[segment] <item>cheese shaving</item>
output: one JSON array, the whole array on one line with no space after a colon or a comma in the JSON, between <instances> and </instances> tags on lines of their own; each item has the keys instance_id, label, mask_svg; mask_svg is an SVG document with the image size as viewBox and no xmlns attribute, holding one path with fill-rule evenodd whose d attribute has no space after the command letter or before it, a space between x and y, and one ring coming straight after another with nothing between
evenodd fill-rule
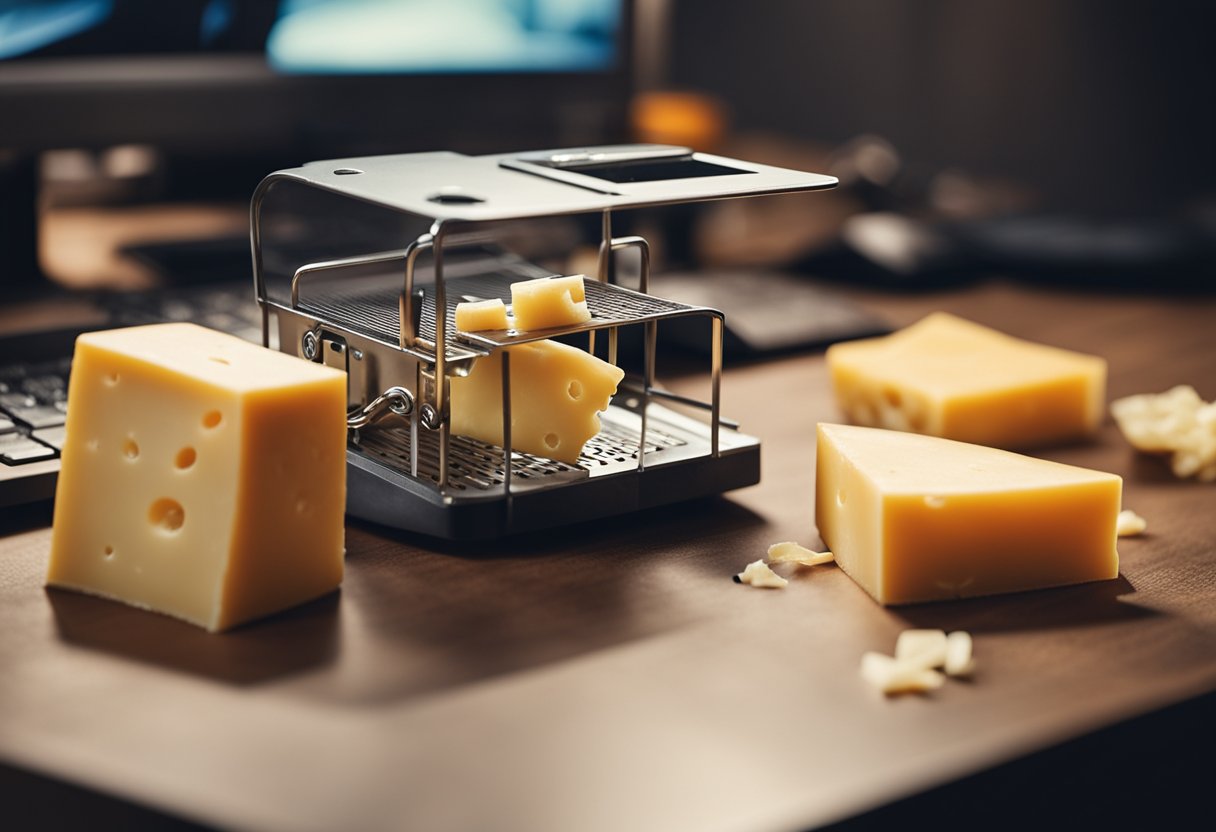
<instances>
[{"instance_id":1,"label":"cheese shaving","mask_svg":"<svg viewBox=\"0 0 1216 832\"><path fill-rule=\"evenodd\" d=\"M896 661L909 662L925 668L937 668L944 665L947 653L947 637L945 632L941 630L919 629L911 629L901 632L897 639L895 651Z\"/></svg>"},{"instance_id":2,"label":"cheese shaving","mask_svg":"<svg viewBox=\"0 0 1216 832\"><path fill-rule=\"evenodd\" d=\"M742 572L735 576L738 582L761 588L785 588L788 584L788 580L778 575L761 559L748 564Z\"/></svg>"},{"instance_id":3,"label":"cheese shaving","mask_svg":"<svg viewBox=\"0 0 1216 832\"><path fill-rule=\"evenodd\" d=\"M1118 537L1139 535L1145 531L1147 527L1147 521L1133 511L1129 510L1123 510L1119 512L1116 521L1116 532Z\"/></svg>"},{"instance_id":4,"label":"cheese shaving","mask_svg":"<svg viewBox=\"0 0 1216 832\"><path fill-rule=\"evenodd\" d=\"M968 676L974 669L971 635L964 631L946 632L942 630L922 629L911 629L901 632L897 640L894 658L875 652L867 652L862 656L861 673L864 680L886 695L910 692L926 692L941 687L947 676ZM945 674L938 671L944 668Z\"/></svg>"},{"instance_id":5,"label":"cheese shaving","mask_svg":"<svg viewBox=\"0 0 1216 832\"><path fill-rule=\"evenodd\" d=\"M886 695L910 692L927 692L941 687L946 678L936 670L925 668L915 661L903 661L875 652L868 652L862 656L861 673L863 679Z\"/></svg>"},{"instance_id":6,"label":"cheese shaving","mask_svg":"<svg viewBox=\"0 0 1216 832\"><path fill-rule=\"evenodd\" d=\"M791 541L772 544L767 551L767 563L794 563L801 566L811 566L829 563L834 561L834 556L830 551L816 552Z\"/></svg>"},{"instance_id":7,"label":"cheese shaving","mask_svg":"<svg viewBox=\"0 0 1216 832\"><path fill-rule=\"evenodd\" d=\"M974 660L972 656L972 639L969 633L962 631L950 632L946 639L946 649L944 665L945 672L950 676L968 676L974 669Z\"/></svg>"},{"instance_id":8,"label":"cheese shaving","mask_svg":"<svg viewBox=\"0 0 1216 832\"><path fill-rule=\"evenodd\" d=\"M1139 450L1152 453L1171 453L1171 470L1179 478L1193 477L1203 482L1216 482L1216 402L1205 402L1192 386L1179 385L1161 394L1145 394L1126 397L1112 402L1111 411L1120 429L1129 442Z\"/></svg>"}]
</instances>

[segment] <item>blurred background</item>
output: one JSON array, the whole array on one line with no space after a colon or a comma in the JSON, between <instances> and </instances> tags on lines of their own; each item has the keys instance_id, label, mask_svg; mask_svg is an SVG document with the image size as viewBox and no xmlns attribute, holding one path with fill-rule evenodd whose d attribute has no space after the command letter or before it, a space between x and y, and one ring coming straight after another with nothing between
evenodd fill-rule
<instances>
[{"instance_id":1,"label":"blurred background","mask_svg":"<svg viewBox=\"0 0 1216 832\"><path fill-rule=\"evenodd\" d=\"M839 176L842 186L830 195L730 202L637 219L658 250L660 271L814 283L857 283L910 292L991 275L1109 290L1209 291L1215 288L1216 190L1212 31L1207 2L1106 0L918 0L273 0L0 0L0 298L29 298L68 287L102 293L249 279L246 201L263 174L317 158L440 149L480 153L627 141L657 141Z\"/></svg>"}]
</instances>

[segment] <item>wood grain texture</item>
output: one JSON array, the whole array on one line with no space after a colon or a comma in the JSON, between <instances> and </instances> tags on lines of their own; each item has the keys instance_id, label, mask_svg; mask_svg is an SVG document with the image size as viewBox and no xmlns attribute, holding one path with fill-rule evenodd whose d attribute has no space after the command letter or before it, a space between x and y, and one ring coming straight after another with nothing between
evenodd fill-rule
<instances>
[{"instance_id":1,"label":"wood grain texture","mask_svg":"<svg viewBox=\"0 0 1216 832\"><path fill-rule=\"evenodd\" d=\"M818 545L812 512L815 423L837 419L820 353L731 368L725 376L725 412L764 441L762 484L727 496L497 543L455 546L357 523L348 524L348 575L340 593L222 637L113 603L42 587L49 535L43 516L6 517L0 532L0 761L193 820L241 829L787 829L827 824L1216 688L1216 486L1174 481L1163 463L1134 455L1109 421L1095 441L1047 449L1047 458L1119 473L1125 478L1125 505L1149 519L1148 535L1120 540L1121 576L1115 581L984 599L883 609L833 566L804 570L781 592L733 585L731 575L779 539ZM942 308L1016 335L1108 357L1111 398L1190 382L1209 400L1216 397L1216 303L1210 299L1077 294L993 283L954 292L898 297L853 293L899 326ZM856 671L864 650L892 651L897 632L909 626L970 630L975 637L977 674L926 696L884 699L865 688ZM704 379L674 378L670 386L701 393Z\"/></svg>"}]
</instances>

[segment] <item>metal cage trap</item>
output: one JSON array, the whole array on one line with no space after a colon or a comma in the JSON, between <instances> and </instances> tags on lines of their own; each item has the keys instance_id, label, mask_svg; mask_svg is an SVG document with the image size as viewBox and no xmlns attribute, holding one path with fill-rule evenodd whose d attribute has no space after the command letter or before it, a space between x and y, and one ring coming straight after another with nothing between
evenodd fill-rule
<instances>
[{"instance_id":1,"label":"metal cage trap","mask_svg":"<svg viewBox=\"0 0 1216 832\"><path fill-rule=\"evenodd\" d=\"M323 161L271 174L258 186L251 203L251 233L256 296L262 311L264 345L270 346L273 320L281 351L345 370L348 380L348 513L383 524L450 539L487 538L603 517L742 487L759 481L760 442L720 414L723 312L666 300L649 293L649 245L642 237L613 236L613 212L658 205L829 188L837 183L832 177L765 166L661 145L629 145L469 157L447 151ZM551 338L581 336L592 353L602 332L608 362L618 364L618 333L627 326L641 329L641 373L626 376L601 419L601 431L585 445L576 465L503 448L511 448L510 346ZM599 213L602 232L596 274L584 285L591 321L555 330L460 333L454 325L455 306L462 301L499 298L510 305L511 283L556 274L495 242L495 231L508 221ZM326 192L336 211L378 209L401 219L395 242L370 253L318 258L282 256L268 269L264 212L284 188ZM706 317L712 342L708 400L697 400L665 390L655 382L656 330L663 320L691 316ZM450 380L495 351L502 351L503 447L456 435L450 429ZM637 291L609 282L614 255L629 248L639 252L640 268ZM705 413L707 421L687 415L681 408Z\"/></svg>"}]
</instances>

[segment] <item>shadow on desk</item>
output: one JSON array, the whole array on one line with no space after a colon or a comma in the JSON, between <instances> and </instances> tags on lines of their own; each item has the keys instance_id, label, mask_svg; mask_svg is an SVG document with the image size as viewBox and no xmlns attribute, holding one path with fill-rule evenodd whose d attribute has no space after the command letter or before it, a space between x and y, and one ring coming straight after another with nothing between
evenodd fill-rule
<instances>
[{"instance_id":1,"label":"shadow on desk","mask_svg":"<svg viewBox=\"0 0 1216 832\"><path fill-rule=\"evenodd\" d=\"M274 681L332 663L339 649L338 609L340 601L338 591L255 624L217 635L182 621L108 600L50 587L46 591L60 638L69 644L117 655L128 659L236 685L253 685Z\"/></svg>"},{"instance_id":2,"label":"shadow on desk","mask_svg":"<svg viewBox=\"0 0 1216 832\"><path fill-rule=\"evenodd\" d=\"M329 702L376 705L429 694L566 661L629 643L661 636L717 613L699 594L686 591L691 583L712 582L730 585L720 565L704 558L706 542L723 541L723 552L765 520L724 498L708 498L604 521L481 543L450 543L357 523L348 524L347 574L341 606L341 649L334 673L314 674L298 686L299 694Z\"/></svg>"},{"instance_id":3,"label":"shadow on desk","mask_svg":"<svg viewBox=\"0 0 1216 832\"><path fill-rule=\"evenodd\" d=\"M45 589L61 641L156 667L238 686L275 684L284 695L356 707L386 704L528 670L664 634L716 613L686 590L691 583L728 581L719 564L704 557L706 541L721 541L721 551L733 551L741 537L765 520L727 499L716 497L634 514L627 518L476 544L450 544L354 523L348 524L346 577L340 592L218 636L178 620L102 599L58 589Z\"/></svg>"},{"instance_id":4,"label":"shadow on desk","mask_svg":"<svg viewBox=\"0 0 1216 832\"><path fill-rule=\"evenodd\" d=\"M911 627L918 627L986 633L1027 631L1122 623L1157 616L1159 612L1129 603L1125 599L1136 592L1133 586L1121 573L1117 578L1076 585L993 596L897 607L892 610Z\"/></svg>"}]
</instances>

